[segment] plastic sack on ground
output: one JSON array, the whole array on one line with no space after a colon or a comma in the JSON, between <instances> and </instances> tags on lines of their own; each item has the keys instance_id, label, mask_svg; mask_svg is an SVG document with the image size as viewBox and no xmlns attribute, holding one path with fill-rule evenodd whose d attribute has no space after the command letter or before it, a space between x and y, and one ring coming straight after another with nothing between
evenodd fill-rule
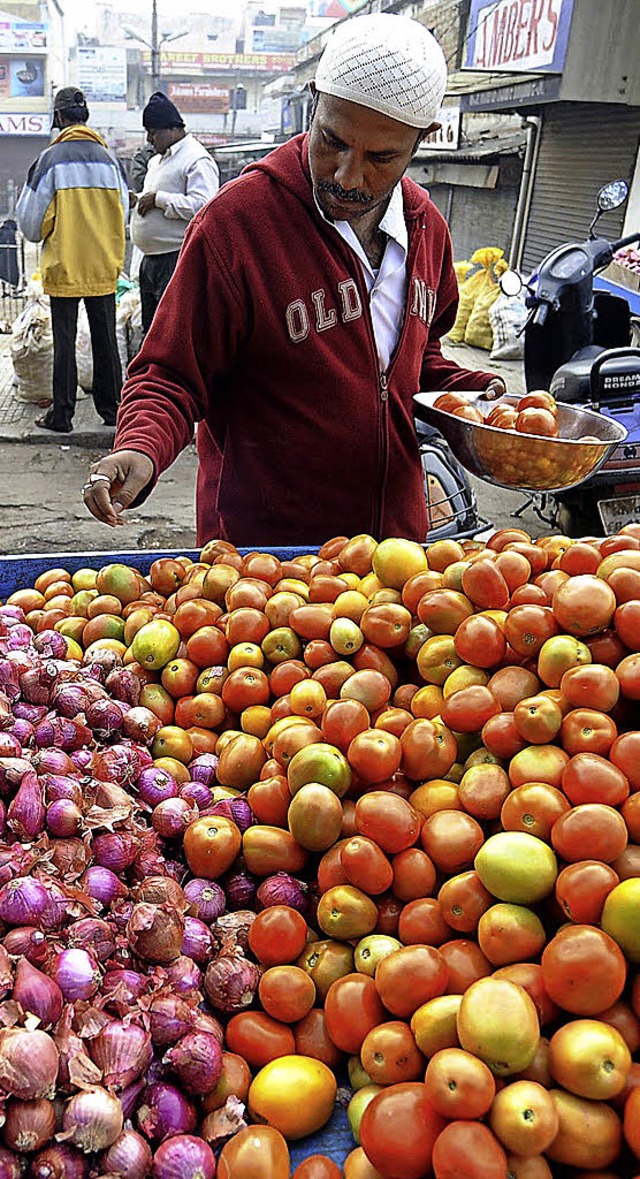
<instances>
[{"instance_id":1,"label":"plastic sack on ground","mask_svg":"<svg viewBox=\"0 0 640 1179\"><path fill-rule=\"evenodd\" d=\"M116 312L116 335L119 355L124 378L128 364L139 351L142 340L141 303L139 290L136 286L123 293L117 305Z\"/></svg>"},{"instance_id":2,"label":"plastic sack on ground","mask_svg":"<svg viewBox=\"0 0 640 1179\"><path fill-rule=\"evenodd\" d=\"M490 308L489 313L493 335L493 348L490 355L491 360L522 360L524 356L524 336L523 329L529 313L525 303L524 295L510 296L501 293Z\"/></svg>"},{"instance_id":3,"label":"plastic sack on ground","mask_svg":"<svg viewBox=\"0 0 640 1179\"><path fill-rule=\"evenodd\" d=\"M508 264L502 259L498 259L490 270L486 272L485 281L483 286L476 298L467 323L464 340L467 345L491 351L493 344L493 333L489 315L490 309L500 295L501 291L497 281L508 268Z\"/></svg>"},{"instance_id":4,"label":"plastic sack on ground","mask_svg":"<svg viewBox=\"0 0 640 1179\"><path fill-rule=\"evenodd\" d=\"M93 383L93 363L92 346L88 318L84 302L82 300L79 305L76 340L76 350L77 382L80 389L87 393L91 391Z\"/></svg>"},{"instance_id":5,"label":"plastic sack on ground","mask_svg":"<svg viewBox=\"0 0 640 1179\"><path fill-rule=\"evenodd\" d=\"M48 297L44 295L39 278L35 278L28 284L26 305L13 323L11 337L10 350L16 381L16 395L18 400L35 403L52 396L53 362L53 338Z\"/></svg>"},{"instance_id":6,"label":"plastic sack on ground","mask_svg":"<svg viewBox=\"0 0 640 1179\"><path fill-rule=\"evenodd\" d=\"M453 263L459 289L467 279L469 275L474 269L474 265L468 259Z\"/></svg>"},{"instance_id":7,"label":"plastic sack on ground","mask_svg":"<svg viewBox=\"0 0 640 1179\"><path fill-rule=\"evenodd\" d=\"M462 343L465 339L466 328L476 300L483 290L496 284L491 272L497 261L502 258L503 251L496 247L484 247L475 251L470 260L473 266L481 267L462 282L459 289L459 301L458 310L455 322L448 335L449 341L453 343Z\"/></svg>"}]
</instances>

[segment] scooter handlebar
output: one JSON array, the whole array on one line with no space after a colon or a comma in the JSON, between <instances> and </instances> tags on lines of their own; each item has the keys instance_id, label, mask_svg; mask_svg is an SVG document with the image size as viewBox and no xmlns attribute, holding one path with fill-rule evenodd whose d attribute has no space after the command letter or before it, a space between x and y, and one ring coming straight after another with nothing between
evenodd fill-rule
<instances>
[{"instance_id":1,"label":"scooter handlebar","mask_svg":"<svg viewBox=\"0 0 640 1179\"><path fill-rule=\"evenodd\" d=\"M542 327L546 321L549 309L547 303L540 303L536 308L533 315L533 324Z\"/></svg>"}]
</instances>

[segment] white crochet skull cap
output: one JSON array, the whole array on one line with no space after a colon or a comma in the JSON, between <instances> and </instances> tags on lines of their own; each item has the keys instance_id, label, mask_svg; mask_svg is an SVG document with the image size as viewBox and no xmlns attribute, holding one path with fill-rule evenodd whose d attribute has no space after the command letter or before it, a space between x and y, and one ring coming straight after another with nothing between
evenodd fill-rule
<instances>
[{"instance_id":1,"label":"white crochet skull cap","mask_svg":"<svg viewBox=\"0 0 640 1179\"><path fill-rule=\"evenodd\" d=\"M446 87L447 69L444 54L435 37L421 23L400 15L385 13L351 18L337 25L319 61L315 82L318 91L367 107L411 127L426 128L434 121L440 108Z\"/></svg>"}]
</instances>

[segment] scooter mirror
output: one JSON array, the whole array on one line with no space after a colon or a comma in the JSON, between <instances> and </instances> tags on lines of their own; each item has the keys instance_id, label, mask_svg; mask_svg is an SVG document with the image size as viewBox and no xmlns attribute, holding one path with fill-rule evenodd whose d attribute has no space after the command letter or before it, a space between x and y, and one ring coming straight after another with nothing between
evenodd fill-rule
<instances>
[{"instance_id":1,"label":"scooter mirror","mask_svg":"<svg viewBox=\"0 0 640 1179\"><path fill-rule=\"evenodd\" d=\"M622 179L618 179L609 183L601 188L597 196L597 204L598 210L602 213L613 210L619 207L626 201L629 189L626 181Z\"/></svg>"},{"instance_id":2,"label":"scooter mirror","mask_svg":"<svg viewBox=\"0 0 640 1179\"><path fill-rule=\"evenodd\" d=\"M508 270L500 276L499 283L502 293L509 297L514 297L520 294L523 286L523 282L521 277L516 270Z\"/></svg>"}]
</instances>

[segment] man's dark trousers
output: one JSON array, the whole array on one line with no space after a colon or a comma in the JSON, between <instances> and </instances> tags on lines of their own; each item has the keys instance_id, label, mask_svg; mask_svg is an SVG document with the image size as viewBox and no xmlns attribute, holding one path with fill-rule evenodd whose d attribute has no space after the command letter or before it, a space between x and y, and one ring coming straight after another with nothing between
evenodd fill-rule
<instances>
[{"instance_id":1,"label":"man's dark trousers","mask_svg":"<svg viewBox=\"0 0 640 1179\"><path fill-rule=\"evenodd\" d=\"M115 424L122 383L122 373L116 340L115 293L103 296L85 297L84 301L89 324L93 359L93 383L92 394L96 410L106 424ZM50 300L54 348L53 407L48 416L57 428L71 429L76 402L77 381L76 340L79 298L51 296Z\"/></svg>"},{"instance_id":2,"label":"man's dark trousers","mask_svg":"<svg viewBox=\"0 0 640 1179\"><path fill-rule=\"evenodd\" d=\"M143 331L145 335L150 327L161 298L174 272L179 256L179 251L154 255L145 255L140 266L139 280L141 301L141 314Z\"/></svg>"}]
</instances>

